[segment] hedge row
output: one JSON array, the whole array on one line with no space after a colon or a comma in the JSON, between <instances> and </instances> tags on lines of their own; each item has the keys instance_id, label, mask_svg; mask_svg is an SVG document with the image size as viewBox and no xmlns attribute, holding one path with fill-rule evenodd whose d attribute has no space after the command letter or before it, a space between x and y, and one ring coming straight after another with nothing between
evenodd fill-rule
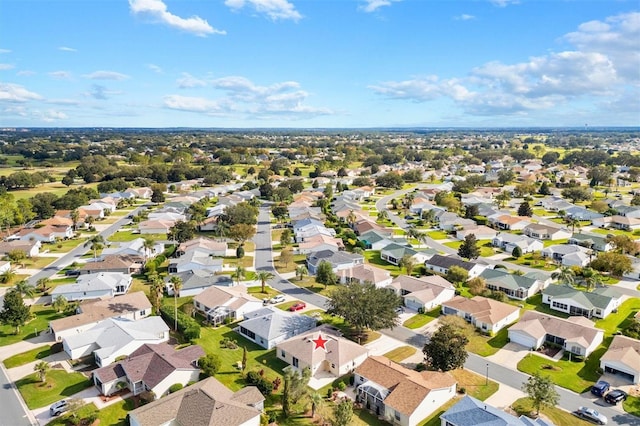
<instances>
[{"instance_id":1,"label":"hedge row","mask_svg":"<svg viewBox=\"0 0 640 426\"><path fill-rule=\"evenodd\" d=\"M177 312L177 328L183 335L186 340L190 341L199 338L201 330L200 325L192 318L183 312L179 310ZM174 308L169 306L162 306L160 310L162 318L170 325L175 324Z\"/></svg>"}]
</instances>

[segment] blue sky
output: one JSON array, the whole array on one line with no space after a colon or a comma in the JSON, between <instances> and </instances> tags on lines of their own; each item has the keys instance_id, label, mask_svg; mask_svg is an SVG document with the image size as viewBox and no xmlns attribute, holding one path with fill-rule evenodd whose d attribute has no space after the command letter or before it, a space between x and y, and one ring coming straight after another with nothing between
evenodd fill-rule
<instances>
[{"instance_id":1,"label":"blue sky","mask_svg":"<svg viewBox=\"0 0 640 426\"><path fill-rule=\"evenodd\" d=\"M419 126L429 127L598 126L640 126L640 7L637 0L219 0L4 0L0 6L0 126L113 127L362 127Z\"/></svg>"}]
</instances>

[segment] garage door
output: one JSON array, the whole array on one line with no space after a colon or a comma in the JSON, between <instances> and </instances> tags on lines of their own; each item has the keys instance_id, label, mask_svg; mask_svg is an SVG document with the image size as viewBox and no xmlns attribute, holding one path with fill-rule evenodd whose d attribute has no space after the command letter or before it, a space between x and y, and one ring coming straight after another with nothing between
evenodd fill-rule
<instances>
[{"instance_id":1,"label":"garage door","mask_svg":"<svg viewBox=\"0 0 640 426\"><path fill-rule=\"evenodd\" d=\"M417 311L419 309L423 307L423 305L419 302L416 301L409 298L405 298L404 302L406 307Z\"/></svg>"},{"instance_id":2,"label":"garage door","mask_svg":"<svg viewBox=\"0 0 640 426\"><path fill-rule=\"evenodd\" d=\"M627 379L631 382L634 383L635 376L632 374L622 371L618 369L607 366L605 366L605 372L613 374L619 375Z\"/></svg>"},{"instance_id":3,"label":"garage door","mask_svg":"<svg viewBox=\"0 0 640 426\"><path fill-rule=\"evenodd\" d=\"M536 346L536 340L533 338L517 332L508 331L508 336L511 342L516 343L528 348L532 348Z\"/></svg>"}]
</instances>

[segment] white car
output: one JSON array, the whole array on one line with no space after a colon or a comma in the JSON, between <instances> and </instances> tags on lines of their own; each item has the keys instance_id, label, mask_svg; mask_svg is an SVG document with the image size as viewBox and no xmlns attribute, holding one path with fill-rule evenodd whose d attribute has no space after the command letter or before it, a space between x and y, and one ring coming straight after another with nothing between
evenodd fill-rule
<instances>
[{"instance_id":1,"label":"white car","mask_svg":"<svg viewBox=\"0 0 640 426\"><path fill-rule=\"evenodd\" d=\"M69 408L68 400L61 400L51 405L49 410L52 417L55 417L68 410Z\"/></svg>"},{"instance_id":2,"label":"white car","mask_svg":"<svg viewBox=\"0 0 640 426\"><path fill-rule=\"evenodd\" d=\"M597 411L593 409L581 406L576 412L577 416L595 423L602 425L606 425L608 421L607 417Z\"/></svg>"},{"instance_id":3,"label":"white car","mask_svg":"<svg viewBox=\"0 0 640 426\"><path fill-rule=\"evenodd\" d=\"M285 297L282 295L276 295L270 299L270 303L273 304L281 303L285 301Z\"/></svg>"}]
</instances>

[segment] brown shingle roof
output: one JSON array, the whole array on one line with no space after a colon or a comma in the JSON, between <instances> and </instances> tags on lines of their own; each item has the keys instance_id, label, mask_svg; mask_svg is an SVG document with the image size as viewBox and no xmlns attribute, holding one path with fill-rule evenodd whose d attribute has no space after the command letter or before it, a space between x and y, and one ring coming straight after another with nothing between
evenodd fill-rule
<instances>
[{"instance_id":1,"label":"brown shingle roof","mask_svg":"<svg viewBox=\"0 0 640 426\"><path fill-rule=\"evenodd\" d=\"M533 311L526 311L517 323L511 326L510 330L515 331L522 331L538 339L547 334L551 334L555 336L561 337L568 341L578 342L586 347L591 343L602 330L595 328L594 323L588 320L589 324L585 323L580 317L565 319Z\"/></svg>"},{"instance_id":2,"label":"brown shingle roof","mask_svg":"<svg viewBox=\"0 0 640 426\"><path fill-rule=\"evenodd\" d=\"M480 296L475 296L470 299L461 296L457 296L441 305L448 306L460 311L468 313L477 319L487 324L495 324L519 309L518 307L491 299Z\"/></svg>"}]
</instances>

